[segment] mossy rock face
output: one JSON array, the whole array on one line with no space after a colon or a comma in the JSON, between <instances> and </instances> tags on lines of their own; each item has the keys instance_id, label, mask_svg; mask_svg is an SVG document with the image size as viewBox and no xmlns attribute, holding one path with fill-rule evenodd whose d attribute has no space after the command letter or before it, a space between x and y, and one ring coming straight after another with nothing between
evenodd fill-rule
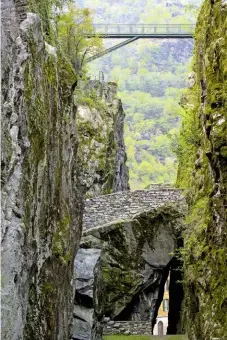
<instances>
[{"instance_id":1,"label":"mossy rock face","mask_svg":"<svg viewBox=\"0 0 227 340\"><path fill-rule=\"evenodd\" d=\"M122 318L125 320L131 320L138 317L145 321L150 319L151 308L150 303L158 303L159 295L161 290L168 275L171 260L180 238L183 227L183 222L184 212L172 203L150 211L138 214L133 218L127 221L118 221L88 230L85 232L80 245L80 249L75 261L75 271L77 276L76 291L77 297L74 314L81 317L81 310L83 310L83 319L85 325L92 307L94 314L94 318L89 325L91 330L93 321L94 326L103 319L104 315L113 318ZM96 262L93 276L85 275L84 269L80 269L79 263L83 262L85 267L87 266L84 260L82 260L82 254L87 253L86 261L89 263L94 263L94 254L99 251L100 257L98 262ZM92 290L93 296L92 303L89 308L87 297Z\"/></svg>"},{"instance_id":2,"label":"mossy rock face","mask_svg":"<svg viewBox=\"0 0 227 340\"><path fill-rule=\"evenodd\" d=\"M77 134L75 124L76 108L73 101L73 86L78 78L71 67L59 51L49 54L45 49L40 19L30 12L21 24L18 39L6 47L12 50L11 59L12 69L4 80L4 107L8 108L3 114L5 130L9 132L4 135L4 160L5 164L3 176L4 180L3 194L4 198L4 232L2 264L2 270L6 283L4 287L2 337L7 340L16 339L68 339L70 335L69 326L72 315L71 304L72 295L73 261L81 236L82 196L78 194L77 170Z\"/></svg>"},{"instance_id":3,"label":"mossy rock face","mask_svg":"<svg viewBox=\"0 0 227 340\"><path fill-rule=\"evenodd\" d=\"M76 122L78 131L79 143L78 155L80 162L80 177L84 187L84 191L88 198L104 194L108 194L117 191L121 191L129 189L128 178L128 169L126 166L126 156L124 140L124 121L125 115L123 110L121 101L115 98L112 90L105 83L106 90L104 91L101 84L97 84L99 87L95 94L91 90L86 92L79 90L75 98L79 102Z\"/></svg>"},{"instance_id":4,"label":"mossy rock face","mask_svg":"<svg viewBox=\"0 0 227 340\"><path fill-rule=\"evenodd\" d=\"M159 210L148 213L144 213L130 221L117 223L112 230L106 231L101 233L101 238L104 242L101 259L101 268L104 290L103 289L104 314L113 318L118 316L129 304L136 296L140 296L140 293L147 284L147 280L152 278L158 277L159 283L164 275L164 269L169 263L173 255L177 238L177 225L180 230L182 226L180 213L170 207L166 206ZM145 319L150 317L143 310L142 303L136 306L132 306L129 318L133 318L133 314L137 312L141 313L141 317ZM154 279L153 280L153 289L151 283L149 292L154 298L157 293L157 286Z\"/></svg>"},{"instance_id":5,"label":"mossy rock face","mask_svg":"<svg viewBox=\"0 0 227 340\"><path fill-rule=\"evenodd\" d=\"M227 52L227 4L223 1L210 1L206 0L203 4L198 19L195 37L194 67L196 82L193 88L188 93L188 105L186 109L187 118L183 122L181 137L184 153L180 154L180 163L178 177L178 185L187 189L190 206L188 220L188 227L185 236L185 248L184 252L185 266L185 318L190 339L207 340L213 338L225 339L227 332L227 283L226 279L227 247L227 236L226 231L227 219L226 208L227 186L227 170L226 155L227 139L226 135L227 127L227 70L226 66Z\"/></svg>"}]
</instances>

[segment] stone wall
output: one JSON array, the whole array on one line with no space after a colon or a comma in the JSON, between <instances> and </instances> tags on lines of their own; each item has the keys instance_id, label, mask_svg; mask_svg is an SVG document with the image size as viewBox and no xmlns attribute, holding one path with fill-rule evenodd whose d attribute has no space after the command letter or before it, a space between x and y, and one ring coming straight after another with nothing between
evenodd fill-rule
<instances>
[{"instance_id":1,"label":"stone wall","mask_svg":"<svg viewBox=\"0 0 227 340\"><path fill-rule=\"evenodd\" d=\"M106 335L119 334L128 335L132 334L133 335L151 335L152 333L151 321L107 321L107 319L103 326L103 334Z\"/></svg>"},{"instance_id":2,"label":"stone wall","mask_svg":"<svg viewBox=\"0 0 227 340\"><path fill-rule=\"evenodd\" d=\"M85 203L85 210L83 218L83 225L84 229L89 229L93 227L100 226L118 220L127 220L140 213L154 209L171 202L175 202L175 205L184 203L184 199L182 195L181 190L172 188L167 186L155 185L149 190L125 191L97 197L91 199L87 199Z\"/></svg>"}]
</instances>

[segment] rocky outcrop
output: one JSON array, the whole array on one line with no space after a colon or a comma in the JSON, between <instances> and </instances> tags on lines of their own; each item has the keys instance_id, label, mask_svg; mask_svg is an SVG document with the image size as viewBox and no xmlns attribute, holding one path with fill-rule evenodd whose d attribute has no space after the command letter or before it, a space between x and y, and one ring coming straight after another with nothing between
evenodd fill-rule
<instances>
[{"instance_id":1,"label":"rocky outcrop","mask_svg":"<svg viewBox=\"0 0 227 340\"><path fill-rule=\"evenodd\" d=\"M82 183L87 197L92 197L113 192L127 190L129 189L128 178L128 169L126 166L126 156L124 140L124 121L125 115L122 106L121 100L116 98L117 85L113 83L102 83L96 80L94 84L90 81L87 85L83 87L83 96L82 101L78 95L78 99L83 102L78 107L77 124L79 139L79 148L78 152L79 162L81 166L80 177ZM89 87L90 83L94 87Z\"/></svg>"},{"instance_id":2,"label":"rocky outcrop","mask_svg":"<svg viewBox=\"0 0 227 340\"><path fill-rule=\"evenodd\" d=\"M153 326L161 303L164 285L170 271L174 266L174 252L178 247L183 224L182 220L185 212L185 205L175 201L167 200L157 208L151 207L145 212L141 212L128 217L128 220L115 220L108 224L100 225L85 231L80 245L80 249L75 260L75 264L77 276L75 305L74 312L74 325L80 324L80 329L84 330L82 337L76 326L73 335L73 339L101 339L102 331L102 321L104 316L117 320L152 321ZM81 263L90 268L89 272L82 267ZM123 213L125 208L122 203L121 208ZM178 191L179 200L183 199ZM106 210L103 203L103 215ZM159 194L154 190L155 196ZM95 336L92 329L95 329Z\"/></svg>"},{"instance_id":3,"label":"rocky outcrop","mask_svg":"<svg viewBox=\"0 0 227 340\"><path fill-rule=\"evenodd\" d=\"M197 25L196 35L194 75L195 83L187 93L187 100L184 104L186 115L182 128L179 153L180 157L180 163L178 177L178 185L187 189L189 206L188 228L185 237L184 259L185 263L185 315L189 338L198 340L225 339L227 332L227 299L226 295L227 287L226 274L227 252L227 235L226 231L227 221L226 207L227 187L227 118L226 114L227 106L227 71L226 67L227 51L227 3L223 0L212 1L206 0L202 6Z\"/></svg>"},{"instance_id":4,"label":"rocky outcrop","mask_svg":"<svg viewBox=\"0 0 227 340\"><path fill-rule=\"evenodd\" d=\"M75 304L73 316L74 316L73 331L73 339L91 339L92 337L92 329L95 311L94 310L94 281L96 277L96 272L99 264L101 249L97 248L86 249L82 248L78 251L75 263L76 283ZM96 338L94 333L93 339L97 339ZM96 324L93 326L98 327L98 325ZM101 300L99 304L102 308L101 304ZM101 284L100 287L101 290Z\"/></svg>"},{"instance_id":5,"label":"rocky outcrop","mask_svg":"<svg viewBox=\"0 0 227 340\"><path fill-rule=\"evenodd\" d=\"M84 194L88 197L95 197L113 192L129 190L128 177L128 169L126 166L126 156L124 140L124 119L125 115L123 110L121 101L116 98L116 84L112 83L103 83L96 81L90 82L85 86L79 85L79 93L74 97L81 102L78 108L77 123L79 139L79 148L78 152L80 172L80 181L82 184ZM102 302L100 294L96 297L96 291L94 287L98 286L97 291L102 289L102 281L100 277L99 265L101 249L86 249L80 248L75 261L76 288L75 299L73 331L73 339L93 339L98 340L102 329L100 316L102 313L97 311L102 310ZM81 86L83 89L86 97L81 100L80 96ZM99 213L94 209L93 214Z\"/></svg>"},{"instance_id":6,"label":"rocky outcrop","mask_svg":"<svg viewBox=\"0 0 227 340\"><path fill-rule=\"evenodd\" d=\"M71 309L73 293L73 260L79 243L81 232L82 206L81 197L78 193L77 174L77 136L75 124L76 109L73 100L73 87L76 81L75 73L61 54L45 44L41 28L41 20L34 14L26 12L26 3L22 1L6 1L2 3L3 16L2 37L2 131L2 283L2 336L5 340L34 339L68 339L70 335L69 329L72 313Z\"/></svg>"},{"instance_id":7,"label":"rocky outcrop","mask_svg":"<svg viewBox=\"0 0 227 340\"><path fill-rule=\"evenodd\" d=\"M124 140L124 121L125 115L123 110L121 101L116 98L116 84L112 83L102 83L98 81L92 81L85 85L79 84L79 89L75 96L75 100L81 103L78 105L77 124L79 139L79 148L78 153L80 173L80 182L82 183L83 193L88 197L95 197L113 192L129 190L128 177L128 169L126 166L126 156ZM83 247L79 249L75 262L76 289L75 298L73 332L73 339L91 339L98 340L102 331L101 320L102 300L99 292L102 290L102 281L100 277L99 265L101 249L97 248L84 249ZM81 100L81 89L83 89L83 97ZM99 211L93 210L94 216ZM96 294L96 285L97 287L98 297Z\"/></svg>"}]
</instances>

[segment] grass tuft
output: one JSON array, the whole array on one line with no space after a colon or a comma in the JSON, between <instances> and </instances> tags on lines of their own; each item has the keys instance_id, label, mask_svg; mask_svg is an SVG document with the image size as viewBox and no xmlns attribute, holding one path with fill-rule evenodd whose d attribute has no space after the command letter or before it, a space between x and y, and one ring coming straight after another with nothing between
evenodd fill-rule
<instances>
[{"instance_id":1,"label":"grass tuft","mask_svg":"<svg viewBox=\"0 0 227 340\"><path fill-rule=\"evenodd\" d=\"M132 340L186 340L188 339L187 336L183 335L169 335L161 337L157 336L150 336L132 335L111 335L109 336L104 336L103 340L127 340L125 339Z\"/></svg>"}]
</instances>

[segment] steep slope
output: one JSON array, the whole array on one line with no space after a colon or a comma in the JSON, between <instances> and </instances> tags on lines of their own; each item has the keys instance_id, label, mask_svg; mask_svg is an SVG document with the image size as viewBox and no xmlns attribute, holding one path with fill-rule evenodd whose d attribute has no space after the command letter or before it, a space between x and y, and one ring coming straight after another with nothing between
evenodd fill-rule
<instances>
[{"instance_id":1,"label":"steep slope","mask_svg":"<svg viewBox=\"0 0 227 340\"><path fill-rule=\"evenodd\" d=\"M76 107L73 102L73 87L77 78L69 63L53 48L45 44L39 17L31 13L26 13L25 1L6 1L2 2L3 17L2 54L2 176L2 334L4 340L28 339L68 339L72 314L71 307L72 296L73 260L80 241L82 212L82 196L78 195L77 174L77 136L75 124Z\"/></svg>"},{"instance_id":2,"label":"steep slope","mask_svg":"<svg viewBox=\"0 0 227 340\"><path fill-rule=\"evenodd\" d=\"M209 340L214 338L225 339L227 334L227 277L226 273L227 253L227 167L227 72L226 64L227 56L227 3L223 0L214 1L206 0L203 5L198 20L196 32L196 42L194 62L194 85L187 93L183 102L186 114L181 133L179 149L179 155L180 163L178 175L178 185L187 189L190 212L188 219L188 230L185 236L185 249L184 253L185 267L185 288L186 292L185 315L187 322L187 327L190 339Z\"/></svg>"}]
</instances>

